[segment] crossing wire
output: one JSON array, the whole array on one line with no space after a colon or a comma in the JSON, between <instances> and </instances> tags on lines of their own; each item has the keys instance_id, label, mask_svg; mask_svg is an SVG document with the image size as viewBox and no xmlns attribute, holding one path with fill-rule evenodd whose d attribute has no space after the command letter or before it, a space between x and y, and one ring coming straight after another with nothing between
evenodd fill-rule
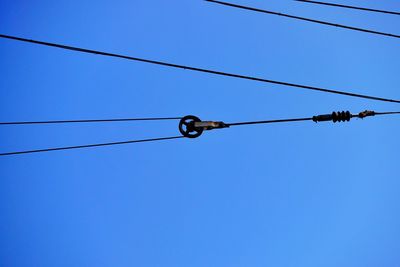
<instances>
[{"instance_id":1,"label":"crossing wire","mask_svg":"<svg viewBox=\"0 0 400 267\"><path fill-rule=\"evenodd\" d=\"M8 35L0 34L0 38L9 39L24 42L59 48L69 50L85 53L95 54L105 56L120 58L135 61L158 65L174 68L182 69L205 73L236 78L255 81L260 82L280 85L285 86L305 89L307 90L318 91L326 93L336 94L379 101L389 102L396 103L400 103L400 100L397 100L367 95L329 89L299 84L256 77L219 71L183 65L147 59L129 56L94 50L76 47L53 43L36 40L34 40Z\"/></svg>"},{"instance_id":2,"label":"crossing wire","mask_svg":"<svg viewBox=\"0 0 400 267\"><path fill-rule=\"evenodd\" d=\"M4 122L0 122L0 125L16 125L35 124L54 124L75 123L95 123L114 122L118 122L139 121L147 121L168 120L178 120L182 118L180 117L167 117L163 118L128 118L106 119L96 119L74 120L62 120L40 121L32 121Z\"/></svg>"},{"instance_id":3,"label":"crossing wire","mask_svg":"<svg viewBox=\"0 0 400 267\"><path fill-rule=\"evenodd\" d=\"M391 11L374 9L370 8L361 7L346 5L334 3L325 2L308 0L294 0L300 2L316 4L323 5L338 7L352 9L365 11L381 13L395 15L400 15L400 12Z\"/></svg>"},{"instance_id":4,"label":"crossing wire","mask_svg":"<svg viewBox=\"0 0 400 267\"><path fill-rule=\"evenodd\" d=\"M235 4L227 2L220 1L214 0L205 0L205 1L214 3L231 7L243 9L253 11L269 14L296 19L325 25L338 27L350 30L358 31L367 33L379 35L396 38L400 38L400 35L399 35L388 33L372 30L361 28L339 24L324 21L313 19L298 16L287 14L271 11L257 8L240 5Z\"/></svg>"}]
</instances>

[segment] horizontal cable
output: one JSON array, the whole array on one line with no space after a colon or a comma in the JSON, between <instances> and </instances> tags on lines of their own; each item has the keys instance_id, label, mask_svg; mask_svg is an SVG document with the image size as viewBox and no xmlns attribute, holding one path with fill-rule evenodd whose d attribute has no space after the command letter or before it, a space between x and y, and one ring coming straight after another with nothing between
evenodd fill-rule
<instances>
[{"instance_id":1,"label":"horizontal cable","mask_svg":"<svg viewBox=\"0 0 400 267\"><path fill-rule=\"evenodd\" d=\"M307 118L282 119L276 120L253 121L248 122L228 123L224 123L224 128L226 127L243 125L262 124L274 123L293 122L304 121L308 121L312 120L316 122L319 121L317 117L324 117L332 121L334 112L331 114L319 115ZM365 111L357 114L352 114L348 111L348 116L349 120L352 118L363 118L371 116L380 115L387 115L400 114L400 112L379 112L369 111ZM343 115L344 117L345 113L346 112L340 113L342 112L340 112L335 113L340 117L342 113Z\"/></svg>"},{"instance_id":2,"label":"horizontal cable","mask_svg":"<svg viewBox=\"0 0 400 267\"><path fill-rule=\"evenodd\" d=\"M374 12L388 14L396 15L400 15L400 12L398 12L383 10L373 9L369 8L352 6L340 4L326 2L307 0L294 0L300 2L316 4L323 5L338 7L358 10Z\"/></svg>"},{"instance_id":3,"label":"horizontal cable","mask_svg":"<svg viewBox=\"0 0 400 267\"><path fill-rule=\"evenodd\" d=\"M400 112L375 112L375 115L389 115L400 114Z\"/></svg>"},{"instance_id":4,"label":"horizontal cable","mask_svg":"<svg viewBox=\"0 0 400 267\"><path fill-rule=\"evenodd\" d=\"M53 124L74 123L94 123L113 122L117 122L138 121L147 121L168 120L178 120L182 118L180 117L170 117L166 118L130 118L108 119L97 119L75 120L63 120L41 121L31 121L9 122L0 122L0 125L14 125L33 124Z\"/></svg>"},{"instance_id":5,"label":"horizontal cable","mask_svg":"<svg viewBox=\"0 0 400 267\"><path fill-rule=\"evenodd\" d=\"M258 124L278 123L287 122L292 122L303 121L312 120L312 118L299 118L295 119L288 119L270 120L258 121L244 122L232 123L228 123L224 124L228 127L233 126L245 125Z\"/></svg>"},{"instance_id":6,"label":"horizontal cable","mask_svg":"<svg viewBox=\"0 0 400 267\"><path fill-rule=\"evenodd\" d=\"M135 143L148 142L167 140L173 139L184 138L183 136L176 136L172 137L154 138L151 139L133 140L116 142L93 144L75 146L61 147L51 148L32 150L20 151L14 152L0 153L0 156L5 156L22 154L35 153L54 151L65 150L88 148L106 146L118 145Z\"/></svg>"},{"instance_id":7,"label":"horizontal cable","mask_svg":"<svg viewBox=\"0 0 400 267\"><path fill-rule=\"evenodd\" d=\"M327 93L337 94L360 98L368 99L372 100L396 103L400 103L400 100L396 100L354 93L323 88L304 85L280 81L278 81L250 76L242 75L213 70L194 67L158 61L134 57L122 55L99 51L75 47L52 43L28 39L12 36L0 34L0 38L10 39L25 42L37 44L59 48L63 49L76 51L86 53L95 54L119 58L153 64L169 67L182 69L206 73L230 77L261 82L293 87L322 92Z\"/></svg>"},{"instance_id":8,"label":"horizontal cable","mask_svg":"<svg viewBox=\"0 0 400 267\"><path fill-rule=\"evenodd\" d=\"M396 35L394 34L377 31L361 28L339 24L324 21L313 19L298 16L281 13L277 12L260 9L246 6L239 5L231 3L214 0L205 0L205 1L214 3L227 6L243 9L253 11L269 14L281 16L296 19L315 23L347 29L357 31L380 35L396 38L400 38L400 35Z\"/></svg>"}]
</instances>

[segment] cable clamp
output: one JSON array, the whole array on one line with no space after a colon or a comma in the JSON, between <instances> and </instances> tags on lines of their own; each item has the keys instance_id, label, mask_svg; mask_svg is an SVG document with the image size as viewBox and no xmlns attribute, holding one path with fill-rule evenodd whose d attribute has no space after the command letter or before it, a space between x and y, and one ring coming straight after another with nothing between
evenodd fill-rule
<instances>
[{"instance_id":1,"label":"cable clamp","mask_svg":"<svg viewBox=\"0 0 400 267\"><path fill-rule=\"evenodd\" d=\"M358 114L358 117L362 119L369 116L374 116L375 114L375 112L374 111L366 110L361 112Z\"/></svg>"}]
</instances>

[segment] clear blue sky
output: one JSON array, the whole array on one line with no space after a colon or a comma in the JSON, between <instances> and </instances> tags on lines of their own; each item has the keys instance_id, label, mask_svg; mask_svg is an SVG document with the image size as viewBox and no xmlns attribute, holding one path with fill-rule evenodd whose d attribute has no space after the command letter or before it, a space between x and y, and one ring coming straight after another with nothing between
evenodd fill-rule
<instances>
[{"instance_id":1,"label":"clear blue sky","mask_svg":"<svg viewBox=\"0 0 400 267\"><path fill-rule=\"evenodd\" d=\"M310 267L400 266L400 214L399 116L381 116L339 124L310 122L239 127L205 132L201 138L4 157L0 158L0 266L99 266L186 267L283 266ZM201 67L396 99L400 99L400 40L377 36L224 7L202 1L55 1L1 0L0 5L0 33ZM313 116L348 109L354 113L367 109L382 111L400 110L399 105L326 94L115 59L4 40L0 40L0 121L175 116L194 114L205 120L222 120L228 122ZM0 152L178 135L177 126L174 122L157 122L73 125L1 126L0 131ZM303 4L292 1L237 1L236 3L400 34L400 17ZM340 1L344 3L400 11L400 3L394 0L378 1Z\"/></svg>"}]
</instances>

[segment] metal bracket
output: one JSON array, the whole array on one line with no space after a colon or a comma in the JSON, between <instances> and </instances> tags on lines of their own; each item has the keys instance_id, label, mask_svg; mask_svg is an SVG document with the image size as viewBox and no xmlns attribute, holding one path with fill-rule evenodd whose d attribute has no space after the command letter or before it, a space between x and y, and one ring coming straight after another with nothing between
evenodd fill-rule
<instances>
[{"instance_id":1,"label":"metal bracket","mask_svg":"<svg viewBox=\"0 0 400 267\"><path fill-rule=\"evenodd\" d=\"M228 125L221 121L201 121L198 117L191 115L189 115L182 118L179 123L179 130L182 135L189 138L196 138L200 136L203 132L205 130L210 130L215 129L226 128L230 126Z\"/></svg>"},{"instance_id":2,"label":"metal bracket","mask_svg":"<svg viewBox=\"0 0 400 267\"><path fill-rule=\"evenodd\" d=\"M223 122L221 121L201 121L199 122L195 122L194 125L197 128L204 128L206 130L210 130L214 129L225 128L230 127Z\"/></svg>"}]
</instances>

